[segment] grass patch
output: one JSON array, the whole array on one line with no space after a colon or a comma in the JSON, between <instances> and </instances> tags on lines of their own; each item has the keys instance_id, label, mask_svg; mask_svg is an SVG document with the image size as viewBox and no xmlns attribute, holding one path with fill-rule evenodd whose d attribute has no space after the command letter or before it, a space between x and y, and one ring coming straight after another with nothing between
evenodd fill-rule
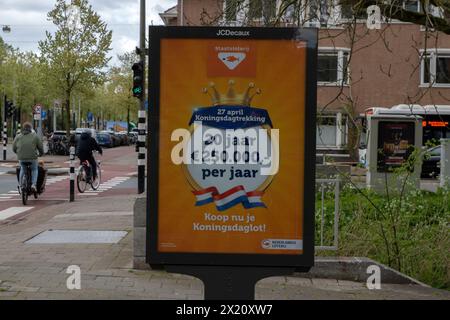
<instances>
[{"instance_id":1,"label":"grass patch","mask_svg":"<svg viewBox=\"0 0 450 320\"><path fill-rule=\"evenodd\" d=\"M449 272L450 258L450 194L448 190L441 189L436 193L417 190L412 190L401 195L391 195L387 197L365 190L358 190L350 185L345 185L341 191L340 199L339 247L337 252L327 254L346 256L365 256L380 262L434 287L450 290L450 277ZM324 232L324 245L332 245L333 237L334 193L330 190L325 193L324 208L325 221ZM315 217L316 223L315 238L316 244L320 243L321 195L319 192L316 197L316 210ZM326 252L320 251L321 256Z\"/></svg>"}]
</instances>

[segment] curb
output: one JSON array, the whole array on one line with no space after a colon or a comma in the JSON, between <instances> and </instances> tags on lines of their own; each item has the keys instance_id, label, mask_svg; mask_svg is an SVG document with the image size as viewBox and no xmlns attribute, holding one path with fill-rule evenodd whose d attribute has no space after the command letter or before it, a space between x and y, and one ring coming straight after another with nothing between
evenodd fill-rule
<instances>
[{"instance_id":1,"label":"curb","mask_svg":"<svg viewBox=\"0 0 450 320\"><path fill-rule=\"evenodd\" d=\"M295 273L294 276L305 278L318 278L344 280L360 282L366 282L368 278L372 273L367 273L368 267L374 265L379 267L380 269L381 282L391 284L410 284L419 285L425 287L431 287L423 283L385 265L371 259L364 257L315 257L315 264L308 273Z\"/></svg>"},{"instance_id":2,"label":"curb","mask_svg":"<svg viewBox=\"0 0 450 320\"><path fill-rule=\"evenodd\" d=\"M69 169L67 168L48 168L47 175L57 176L60 175L68 175L69 173ZM11 170L6 172L8 174L15 175L16 173L15 169L14 171Z\"/></svg>"}]
</instances>

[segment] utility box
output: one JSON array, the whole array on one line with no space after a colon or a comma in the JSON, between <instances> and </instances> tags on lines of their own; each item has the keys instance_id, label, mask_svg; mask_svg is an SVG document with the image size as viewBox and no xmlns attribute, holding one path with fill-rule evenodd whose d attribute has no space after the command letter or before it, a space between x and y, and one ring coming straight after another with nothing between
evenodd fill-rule
<instances>
[{"instance_id":1,"label":"utility box","mask_svg":"<svg viewBox=\"0 0 450 320\"><path fill-rule=\"evenodd\" d=\"M368 118L368 136L367 157L368 171L366 177L366 183L368 188L381 193L388 194L399 193L407 189L414 188L420 189L421 159L417 159L409 174L398 174L399 169L405 166L410 155L414 152L415 148L422 148L422 117L417 116L395 115L375 115Z\"/></svg>"},{"instance_id":2,"label":"utility box","mask_svg":"<svg viewBox=\"0 0 450 320\"><path fill-rule=\"evenodd\" d=\"M441 149L440 170L440 185L442 188L446 187L450 189L450 139L441 139Z\"/></svg>"}]
</instances>

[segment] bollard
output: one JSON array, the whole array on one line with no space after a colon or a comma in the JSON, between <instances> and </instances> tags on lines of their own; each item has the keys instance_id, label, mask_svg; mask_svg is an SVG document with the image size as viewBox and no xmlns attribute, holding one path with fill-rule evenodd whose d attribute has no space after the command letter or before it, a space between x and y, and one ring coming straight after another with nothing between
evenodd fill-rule
<instances>
[{"instance_id":1,"label":"bollard","mask_svg":"<svg viewBox=\"0 0 450 320\"><path fill-rule=\"evenodd\" d=\"M440 171L440 187L444 188L445 187L449 187L450 189L450 139L440 139L441 145Z\"/></svg>"},{"instance_id":2,"label":"bollard","mask_svg":"<svg viewBox=\"0 0 450 320\"><path fill-rule=\"evenodd\" d=\"M146 112L141 110L138 113L139 118L138 123L138 140L137 144L138 158L138 194L143 193L145 189L145 160L146 150L145 146L146 136L146 123L145 125L146 117Z\"/></svg>"},{"instance_id":3,"label":"bollard","mask_svg":"<svg viewBox=\"0 0 450 320\"><path fill-rule=\"evenodd\" d=\"M3 124L3 160L6 160L7 152L7 124L6 119Z\"/></svg>"},{"instance_id":4,"label":"bollard","mask_svg":"<svg viewBox=\"0 0 450 320\"><path fill-rule=\"evenodd\" d=\"M72 202L74 201L75 181L75 169L74 171L75 163L75 148L76 147L72 146L70 148L70 202Z\"/></svg>"}]
</instances>

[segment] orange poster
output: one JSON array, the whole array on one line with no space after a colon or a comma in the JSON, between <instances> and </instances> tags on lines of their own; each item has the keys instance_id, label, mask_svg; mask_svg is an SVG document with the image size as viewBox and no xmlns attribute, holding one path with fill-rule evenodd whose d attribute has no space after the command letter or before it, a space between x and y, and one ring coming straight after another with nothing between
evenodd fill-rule
<instances>
[{"instance_id":1,"label":"orange poster","mask_svg":"<svg viewBox=\"0 0 450 320\"><path fill-rule=\"evenodd\" d=\"M307 47L305 42L286 39L200 39L164 38L160 42L159 69L159 120L157 161L158 165L157 202L157 252L162 253L296 255L304 253L304 190L314 185L305 185L305 128L314 123L306 123L306 69Z\"/></svg>"}]
</instances>

